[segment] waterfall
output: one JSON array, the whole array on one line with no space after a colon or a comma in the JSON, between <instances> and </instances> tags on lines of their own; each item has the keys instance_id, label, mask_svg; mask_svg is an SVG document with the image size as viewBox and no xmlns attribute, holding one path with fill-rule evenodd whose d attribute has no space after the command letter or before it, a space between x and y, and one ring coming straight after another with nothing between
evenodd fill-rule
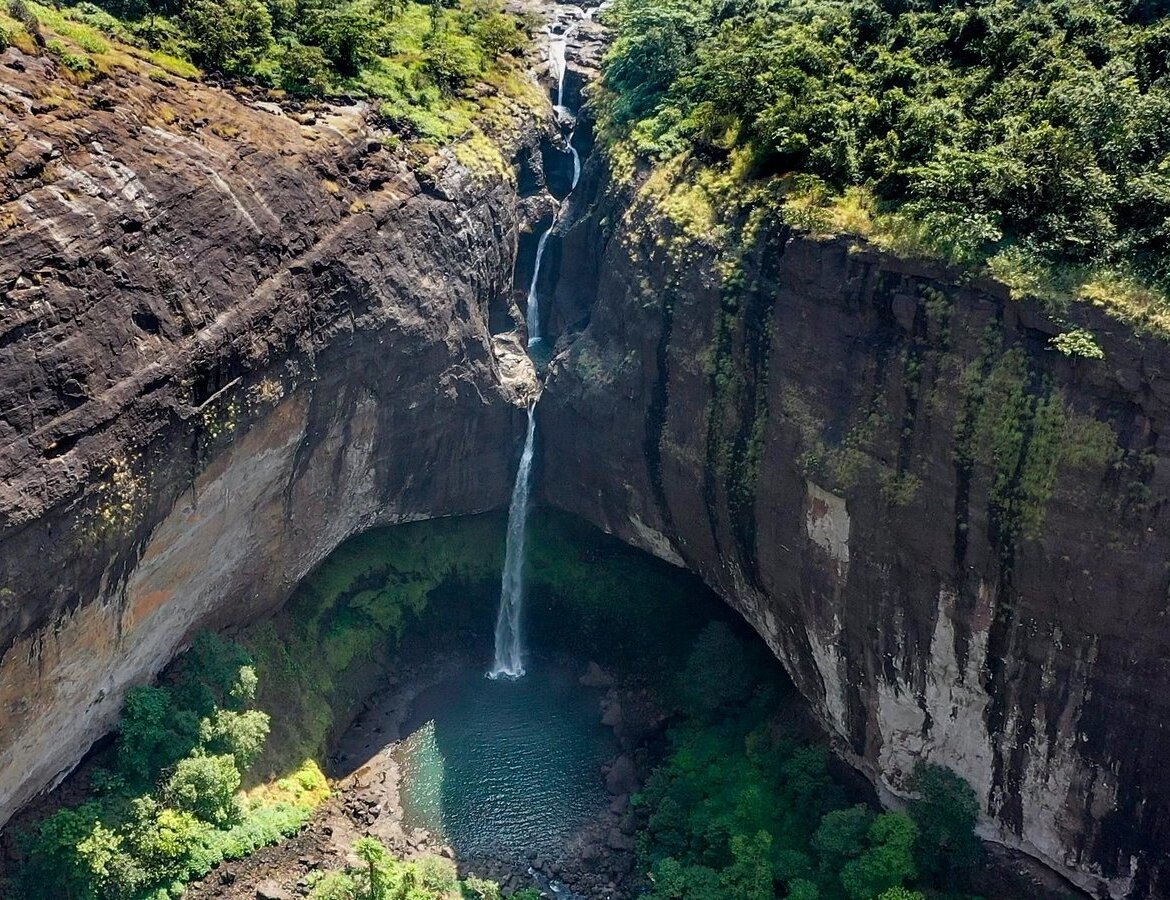
<instances>
[{"instance_id":1,"label":"waterfall","mask_svg":"<svg viewBox=\"0 0 1170 900\"><path fill-rule=\"evenodd\" d=\"M523 654L521 630L521 616L524 594L524 574L526 533L535 432L535 401L528 409L528 421L526 438L512 494L509 510L500 603L495 631L495 659L489 678L518 678L524 675Z\"/></svg>"},{"instance_id":2,"label":"waterfall","mask_svg":"<svg viewBox=\"0 0 1170 900\"><path fill-rule=\"evenodd\" d=\"M565 76L567 67L566 56L567 44L571 29L559 35L551 35L549 46L550 65L557 82L557 92L555 106L555 111L560 112L564 109L563 102Z\"/></svg>"},{"instance_id":3,"label":"waterfall","mask_svg":"<svg viewBox=\"0 0 1170 900\"><path fill-rule=\"evenodd\" d=\"M529 405L526 437L510 501L501 587L501 596L495 631L495 654L493 666L487 675L491 678L517 679L525 675L521 627L522 611L525 590L524 573L526 558L526 531L530 500L532 463L534 454L536 423L536 399ZM543 258L548 240L558 223L562 206L538 241L533 273L527 297L526 321L530 348L542 341L538 286ZM551 68L557 80L556 113L573 118L573 113L563 108L567 40L579 22L560 35L550 35L549 51ZM573 131L569 132L568 145L574 164L570 193L577 186L582 168L579 153L572 144Z\"/></svg>"},{"instance_id":4,"label":"waterfall","mask_svg":"<svg viewBox=\"0 0 1170 900\"><path fill-rule=\"evenodd\" d=\"M568 144L569 150L572 155L574 168L570 191L576 188L581 174L582 167L579 153L572 143L573 134L571 133L568 140Z\"/></svg>"},{"instance_id":5,"label":"waterfall","mask_svg":"<svg viewBox=\"0 0 1170 900\"><path fill-rule=\"evenodd\" d=\"M541 326L539 309L538 284L542 261L547 242L556 225L556 217L541 236L538 242L533 274L527 299L526 321L528 330L528 346L532 347L541 341Z\"/></svg>"}]
</instances>

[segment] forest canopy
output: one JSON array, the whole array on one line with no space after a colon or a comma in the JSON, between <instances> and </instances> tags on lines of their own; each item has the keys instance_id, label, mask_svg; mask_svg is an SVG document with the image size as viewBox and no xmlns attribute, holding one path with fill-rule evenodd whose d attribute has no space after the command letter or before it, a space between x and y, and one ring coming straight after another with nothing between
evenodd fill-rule
<instances>
[{"instance_id":1,"label":"forest canopy","mask_svg":"<svg viewBox=\"0 0 1170 900\"><path fill-rule=\"evenodd\" d=\"M522 58L530 44L529 23L505 11L500 0L212 0L102 0L51 5L30 0L9 0L0 7L0 48L12 42L29 52L48 52L77 82L99 77L110 68L111 51L123 46L169 73L190 79L202 73L272 89L294 98L372 99L383 123L400 136L442 142L462 136L508 100L539 96L529 83Z\"/></svg>"},{"instance_id":2,"label":"forest canopy","mask_svg":"<svg viewBox=\"0 0 1170 900\"><path fill-rule=\"evenodd\" d=\"M787 192L813 198L812 209L851 204L863 219L892 213L914 225L923 246L958 263L991 263L992 270L1035 288L1064 278L1082 286L1096 278L1154 289L1162 303L1170 278L1170 30L1167 3L1108 0L617 0L608 19L619 31L606 62L601 116L604 134L648 160L689 159L725 171L742 182L785 179Z\"/></svg>"}]
</instances>

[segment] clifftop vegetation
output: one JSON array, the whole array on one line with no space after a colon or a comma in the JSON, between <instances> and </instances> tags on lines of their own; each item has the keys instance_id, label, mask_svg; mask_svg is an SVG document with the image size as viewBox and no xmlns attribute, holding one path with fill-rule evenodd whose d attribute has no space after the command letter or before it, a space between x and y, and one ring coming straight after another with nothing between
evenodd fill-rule
<instances>
[{"instance_id":1,"label":"clifftop vegetation","mask_svg":"<svg viewBox=\"0 0 1170 900\"><path fill-rule=\"evenodd\" d=\"M937 255L966 266L984 266L1019 291L1059 304L1071 296L1098 302L1124 317L1157 328L1170 327L1170 24L1165 3L1130 0L762 0L617 0L608 18L619 33L606 61L600 120L615 156L630 166L637 158L665 164L711 194L779 205L790 222L813 232L855 232L903 252Z\"/></svg>"},{"instance_id":2,"label":"clifftop vegetation","mask_svg":"<svg viewBox=\"0 0 1170 900\"><path fill-rule=\"evenodd\" d=\"M211 74L272 89L276 98L366 98L374 102L384 123L404 138L445 142L463 135L501 108L508 99L532 104L539 96L520 60L530 42L524 21L504 12L499 0L462 0L423 2L408 0L114 0L46 5L26 0L10 0L0 15L0 48L13 43L26 52L54 55L72 80L84 82L116 70L151 64L146 74L158 81Z\"/></svg>"}]
</instances>

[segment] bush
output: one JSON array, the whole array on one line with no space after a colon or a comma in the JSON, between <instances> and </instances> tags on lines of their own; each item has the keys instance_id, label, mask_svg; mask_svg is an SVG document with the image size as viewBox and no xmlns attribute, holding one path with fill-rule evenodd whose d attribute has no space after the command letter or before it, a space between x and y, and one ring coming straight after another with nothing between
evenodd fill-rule
<instances>
[{"instance_id":1,"label":"bush","mask_svg":"<svg viewBox=\"0 0 1170 900\"><path fill-rule=\"evenodd\" d=\"M22 897L38 900L72 897L87 900L143 900L204 873L224 858L242 856L295 830L307 817L314 801L328 795L318 771L310 764L275 789L265 788L243 807L237 800L243 773L260 752L270 727L267 714L246 707L252 702L259 682L243 648L204 633L172 669L166 684L137 687L127 692L114 758L117 770L95 769L90 780L96 799L73 809L62 809L39 824L24 840L29 855L17 878Z\"/></svg>"},{"instance_id":2,"label":"bush","mask_svg":"<svg viewBox=\"0 0 1170 900\"><path fill-rule=\"evenodd\" d=\"M235 796L241 785L241 775L232 756L225 754L217 756L197 755L181 760L165 784L163 793L167 800L180 810L186 810L204 821L217 826L227 825L237 820L240 812Z\"/></svg>"},{"instance_id":3,"label":"bush","mask_svg":"<svg viewBox=\"0 0 1170 900\"><path fill-rule=\"evenodd\" d=\"M975 832L979 811L979 803L974 791L960 776L947 768L932 764L918 763L907 786L919 796L911 805L909 811L921 834L920 863L925 874L952 890L964 886L969 873L983 858L983 847Z\"/></svg>"},{"instance_id":4,"label":"bush","mask_svg":"<svg viewBox=\"0 0 1170 900\"><path fill-rule=\"evenodd\" d=\"M481 13L481 17L473 29L474 37L487 55L493 59L505 54L517 54L526 46L527 40L516 18L489 8Z\"/></svg>"},{"instance_id":5,"label":"bush","mask_svg":"<svg viewBox=\"0 0 1170 900\"><path fill-rule=\"evenodd\" d=\"M40 21L25 0L8 0L8 10L10 17L17 21L30 35L40 36Z\"/></svg>"},{"instance_id":6,"label":"bush","mask_svg":"<svg viewBox=\"0 0 1170 900\"><path fill-rule=\"evenodd\" d=\"M459 38L443 33L437 33L428 40L425 46L424 72L437 86L446 91L453 91L468 84L475 76L479 69L479 64L474 47L468 40Z\"/></svg>"},{"instance_id":7,"label":"bush","mask_svg":"<svg viewBox=\"0 0 1170 900\"><path fill-rule=\"evenodd\" d=\"M749 695L754 681L751 668L744 660L749 651L724 622L711 622L699 635L680 677L679 691L688 714L703 717L726 715L745 702Z\"/></svg>"},{"instance_id":8,"label":"bush","mask_svg":"<svg viewBox=\"0 0 1170 900\"><path fill-rule=\"evenodd\" d=\"M836 194L860 185L882 201L883 216L895 213L916 225L917 243L961 265L978 265L1008 249L1058 265L1135 274L1165 294L1170 287L1170 246L1164 240L1170 202L1162 161L1170 151L1170 40L1165 22L1126 15L1125 6L1100 0L976 0L961 5L894 0L809 0L799 3L712 4L703 0L617 0L608 15L618 32L605 59L603 131L611 142L627 142L645 156L687 154L702 163L735 171L741 180L816 175ZM808 219L823 211L808 202L788 210L794 220Z\"/></svg>"},{"instance_id":9,"label":"bush","mask_svg":"<svg viewBox=\"0 0 1170 900\"><path fill-rule=\"evenodd\" d=\"M291 93L304 96L320 96L328 91L330 83L328 59L319 47L308 45L296 44L283 49L279 58L281 86Z\"/></svg>"},{"instance_id":10,"label":"bush","mask_svg":"<svg viewBox=\"0 0 1170 900\"><path fill-rule=\"evenodd\" d=\"M340 74L349 76L356 75L362 66L373 57L378 23L376 19L355 4L347 3L341 5L310 9L306 11L307 17L299 32L303 41L317 46Z\"/></svg>"}]
</instances>

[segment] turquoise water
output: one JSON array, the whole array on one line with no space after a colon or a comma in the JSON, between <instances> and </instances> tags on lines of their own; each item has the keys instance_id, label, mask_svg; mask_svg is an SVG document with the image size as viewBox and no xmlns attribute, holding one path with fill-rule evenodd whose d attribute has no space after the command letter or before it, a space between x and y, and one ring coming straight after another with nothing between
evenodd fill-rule
<instances>
[{"instance_id":1,"label":"turquoise water","mask_svg":"<svg viewBox=\"0 0 1170 900\"><path fill-rule=\"evenodd\" d=\"M578 685L571 672L535 659L525 677L517 680L487 679L482 672L463 672L418 696L404 732L409 736L398 749L403 768L403 805L407 824L424 827L448 841L460 857L521 858L530 852L555 858L571 833L598 813L607 801L600 767L618 752L611 730L600 725L599 692Z\"/></svg>"}]
</instances>

